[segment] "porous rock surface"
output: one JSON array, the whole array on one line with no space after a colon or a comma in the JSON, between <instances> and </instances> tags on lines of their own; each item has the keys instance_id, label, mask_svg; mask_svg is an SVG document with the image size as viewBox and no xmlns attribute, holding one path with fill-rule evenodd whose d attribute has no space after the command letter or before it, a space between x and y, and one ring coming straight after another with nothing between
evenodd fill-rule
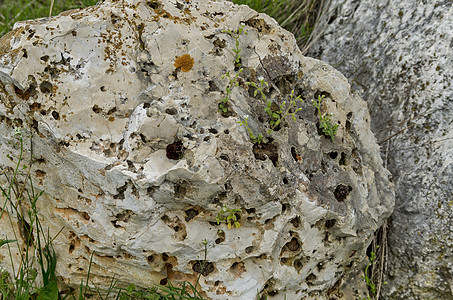
<instances>
[{"instance_id":1,"label":"porous rock surface","mask_svg":"<svg viewBox=\"0 0 453 300\"><path fill-rule=\"evenodd\" d=\"M388 167L392 174L396 187L396 203L389 230L389 251L387 266L387 284L383 286L384 299L453 299L453 125L452 121L453 111L453 6L451 1L373 1L330 1L326 11L333 11L318 28L325 28L324 34L312 48L310 54L325 61L339 69L352 82L352 88L360 94L370 107L372 128L376 134Z\"/></svg>"},{"instance_id":2,"label":"porous rock surface","mask_svg":"<svg viewBox=\"0 0 453 300\"><path fill-rule=\"evenodd\" d=\"M369 124L369 114L365 102L350 93L350 86L340 73L326 64L300 55L293 36L279 27L275 21L246 7L220 1L104 1L94 7L66 12L54 18L22 22L0 40L1 147L4 154L18 152L16 143L8 144L15 126L32 134L33 162L31 173L38 188L46 191L38 203L43 224L54 235L64 228L54 241L58 256L57 271L62 282L77 285L86 275L90 256L94 251L90 279L99 286L108 285L113 275L120 284L134 283L140 287L186 280L194 284L201 271L200 290L209 299L255 299L257 291L271 299L327 299L348 297L340 289L345 285L360 291L364 285L351 286L348 278L360 272L365 260L365 250L375 232L393 210L393 189ZM272 134L267 134L269 123L264 102L245 81L257 82L261 77L269 83L266 93L274 106L290 99L291 90L304 99L294 121L288 117ZM235 40L225 30L237 30L242 23L247 34L239 36L242 70L238 86L233 89L228 112L223 116L217 108L229 82L221 76L228 71L234 75ZM317 129L319 119L310 101L319 95L325 95L322 113L332 113L332 121L340 125L334 142ZM241 209L237 214L241 227L228 230L225 222L219 225L214 220L224 204L228 209ZM249 129L266 136L268 144L252 145L246 128L237 122L248 118ZM0 161L3 168L15 164L3 155ZM201 263L204 258L203 239L208 241L206 262ZM9 224L4 217L1 226L7 228Z\"/></svg>"}]
</instances>

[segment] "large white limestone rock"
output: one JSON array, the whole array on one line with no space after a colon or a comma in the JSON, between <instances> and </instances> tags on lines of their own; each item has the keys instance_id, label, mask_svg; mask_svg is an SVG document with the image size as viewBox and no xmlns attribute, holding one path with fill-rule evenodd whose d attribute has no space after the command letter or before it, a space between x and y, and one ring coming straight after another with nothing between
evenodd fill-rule
<instances>
[{"instance_id":1,"label":"large white limestone rock","mask_svg":"<svg viewBox=\"0 0 453 300\"><path fill-rule=\"evenodd\" d=\"M344 286L360 291L364 286L351 284L349 278L358 274L365 261L365 251L373 235L393 210L393 186L379 156L379 150L369 126L370 117L365 102L350 93L350 86L341 74L325 63L302 56L292 35L280 28L274 20L248 8L221 1L125 1L108 1L91 8L66 12L54 18L22 22L0 40L0 135L2 154L0 160L2 169L15 164L4 155L18 153L17 144L10 143L15 126L32 134L33 163L31 172L38 189L46 191L38 203L43 224L54 235L64 228L54 241L59 259L57 269L60 279L67 284L78 284L86 275L90 255L94 253L90 279L99 286L108 285L112 276L122 284L134 283L141 287L187 280L194 284L201 270L200 290L209 299L255 299L257 291L271 299L327 299L347 297ZM264 102L245 81L258 83L260 77L270 84L265 93L274 106L289 101L292 89L304 99L294 121L288 117L276 131L268 135L269 121ZM224 30L237 30L242 25L247 33L238 37L243 70L239 76L239 86L233 89L228 112L223 115L218 110L228 82L221 76L228 71L234 75L235 39ZM332 113L332 121L339 126L335 140L325 137L319 129L319 119L311 102L319 95L325 95L322 113ZM216 216L223 207L242 210L237 213L241 227L228 230L226 224L216 224ZM246 118L254 134L263 133L268 140L268 144L252 145L246 127L237 123ZM208 240L207 267L202 270L200 262L204 257L203 240ZM0 227L9 229L7 219L2 217Z\"/></svg>"},{"instance_id":2,"label":"large white limestone rock","mask_svg":"<svg viewBox=\"0 0 453 300\"><path fill-rule=\"evenodd\" d=\"M326 22L325 33L312 48L311 54L335 66L349 79L353 87L369 104L372 120L372 128L381 144L381 150L396 185L396 200L395 211L389 223L389 250L385 281L382 292L385 299L453 299L453 90L453 2L440 0L424 1L391 1L383 0L341 1L331 0L327 10L333 12Z\"/></svg>"}]
</instances>

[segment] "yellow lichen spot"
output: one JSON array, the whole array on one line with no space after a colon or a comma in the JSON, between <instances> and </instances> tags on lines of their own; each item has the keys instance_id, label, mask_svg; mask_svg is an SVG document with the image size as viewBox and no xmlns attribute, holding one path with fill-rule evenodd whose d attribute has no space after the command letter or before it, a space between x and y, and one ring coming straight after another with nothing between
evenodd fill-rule
<instances>
[{"instance_id":1,"label":"yellow lichen spot","mask_svg":"<svg viewBox=\"0 0 453 300\"><path fill-rule=\"evenodd\" d=\"M194 64L194 60L189 54L185 54L177 58L174 64L175 67L178 68L182 68L180 69L184 72L187 72L191 70Z\"/></svg>"}]
</instances>

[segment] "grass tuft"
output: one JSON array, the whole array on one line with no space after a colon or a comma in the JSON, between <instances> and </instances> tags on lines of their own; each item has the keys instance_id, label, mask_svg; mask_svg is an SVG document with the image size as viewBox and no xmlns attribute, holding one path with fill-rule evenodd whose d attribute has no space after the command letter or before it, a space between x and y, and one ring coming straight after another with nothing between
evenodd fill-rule
<instances>
[{"instance_id":1,"label":"grass tuft","mask_svg":"<svg viewBox=\"0 0 453 300\"><path fill-rule=\"evenodd\" d=\"M314 38L312 35L316 22L322 14L324 6L324 0L232 0L233 3L241 5L244 4L261 13L265 13L273 18L284 28L292 33L295 37L298 45L304 55Z\"/></svg>"},{"instance_id":2,"label":"grass tuft","mask_svg":"<svg viewBox=\"0 0 453 300\"><path fill-rule=\"evenodd\" d=\"M90 6L95 4L100 0L0 0L0 37L2 36L13 28L14 23L21 21L46 17L50 15L54 16L64 11L79 8Z\"/></svg>"}]
</instances>

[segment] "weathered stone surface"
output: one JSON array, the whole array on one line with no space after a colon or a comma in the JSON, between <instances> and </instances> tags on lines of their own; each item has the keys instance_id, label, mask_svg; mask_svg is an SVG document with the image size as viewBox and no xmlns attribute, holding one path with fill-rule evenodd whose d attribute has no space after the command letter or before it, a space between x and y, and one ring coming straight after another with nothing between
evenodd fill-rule
<instances>
[{"instance_id":1,"label":"weathered stone surface","mask_svg":"<svg viewBox=\"0 0 453 300\"><path fill-rule=\"evenodd\" d=\"M15 126L33 133L34 162L31 173L38 187L46 191L39 203L43 225L55 234L63 227L55 242L59 258L58 274L67 284L78 284L85 275L91 252L95 252L90 276L97 285L110 284L110 275L124 285L131 282L143 287L169 280L175 283L185 280L195 282L199 272L203 273L200 282L205 297L216 299L255 299L258 290L269 299L324 299L342 296L338 289L363 266L366 248L374 232L390 214L393 207L393 187L383 166L378 147L370 130L367 106L359 97L350 95L350 86L342 75L327 64L301 56L293 37L267 16L258 14L245 6L235 6L227 2L195 1L185 2L157 1L107 1L95 7L64 13L56 18L18 23L13 32L1 40L1 144L3 153L17 153L17 146L7 143ZM268 82L267 97L276 104L288 101L292 89L304 99L295 121L287 118L276 132L266 134L269 124L264 102L245 81L257 82L262 77ZM233 74L235 40L223 30L237 30L242 22L248 34L239 38L243 67L238 86L233 89L227 118L219 113L218 104L225 95L227 80L221 77L227 70ZM334 142L318 131L316 111L310 101L321 94L326 96L322 111L333 114L331 119L340 125ZM228 230L226 224L216 225L215 218L223 206L242 210L238 214L241 227ZM237 123L247 117L254 134L264 133L270 143L259 146L251 144L246 128ZM207 268L201 268L205 238L208 242ZM13 162L1 155L1 167L13 166ZM5 218L0 226L9 226Z\"/></svg>"},{"instance_id":2,"label":"weathered stone surface","mask_svg":"<svg viewBox=\"0 0 453 300\"><path fill-rule=\"evenodd\" d=\"M395 180L397 197L395 210L390 224L388 274L383 292L386 299L453 299L453 210L452 206L453 184L453 92L451 84L453 77L453 9L451 1L383 1L331 1L329 9L335 12L328 19L330 23L324 35L312 49L311 54L333 65L341 71L368 103L371 113L373 130L377 135L383 155L388 158L388 166Z\"/></svg>"}]
</instances>

